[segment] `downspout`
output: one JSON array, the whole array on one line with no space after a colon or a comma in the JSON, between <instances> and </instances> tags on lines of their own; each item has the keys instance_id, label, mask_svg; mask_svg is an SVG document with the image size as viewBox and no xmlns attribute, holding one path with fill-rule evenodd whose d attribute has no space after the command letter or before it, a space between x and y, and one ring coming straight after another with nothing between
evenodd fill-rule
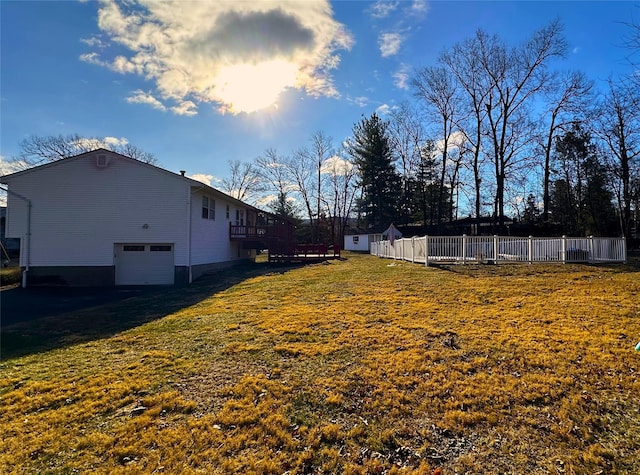
<instances>
[{"instance_id":1,"label":"downspout","mask_svg":"<svg viewBox=\"0 0 640 475\"><path fill-rule=\"evenodd\" d=\"M27 203L27 226L25 240L26 253L25 260L25 268L22 274L22 287L25 288L27 287L27 280L29 269L30 260L31 230L31 214L32 204L31 200L7 188L1 187L0 188L9 194L13 195Z\"/></svg>"}]
</instances>

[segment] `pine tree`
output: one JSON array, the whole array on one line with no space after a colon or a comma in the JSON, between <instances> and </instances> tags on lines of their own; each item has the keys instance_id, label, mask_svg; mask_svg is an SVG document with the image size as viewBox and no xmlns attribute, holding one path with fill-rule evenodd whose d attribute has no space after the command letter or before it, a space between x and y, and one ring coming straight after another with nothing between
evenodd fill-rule
<instances>
[{"instance_id":1,"label":"pine tree","mask_svg":"<svg viewBox=\"0 0 640 475\"><path fill-rule=\"evenodd\" d=\"M389 135L387 130L388 124L380 119L374 112L370 118L363 117L361 121L354 125L353 132L354 136L349 148L350 153L359 172L359 184L362 190L362 197L359 204L360 211L364 216L367 226L372 229L380 231L384 229L398 217L399 201L401 193L401 179L393 164Z\"/></svg>"}]
</instances>

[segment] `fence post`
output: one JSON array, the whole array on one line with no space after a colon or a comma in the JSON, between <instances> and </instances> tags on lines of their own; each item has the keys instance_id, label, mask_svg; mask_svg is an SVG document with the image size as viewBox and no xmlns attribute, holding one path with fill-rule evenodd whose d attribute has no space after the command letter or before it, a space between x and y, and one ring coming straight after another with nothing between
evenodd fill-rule
<instances>
[{"instance_id":1,"label":"fence post","mask_svg":"<svg viewBox=\"0 0 640 475\"><path fill-rule=\"evenodd\" d=\"M415 237L412 237L411 240L411 262L414 263L415 263Z\"/></svg>"},{"instance_id":2,"label":"fence post","mask_svg":"<svg viewBox=\"0 0 640 475\"><path fill-rule=\"evenodd\" d=\"M626 241L626 237L622 236L624 237L619 238L621 239L622 246L623 260L623 264L626 264L627 262L627 256Z\"/></svg>"},{"instance_id":3,"label":"fence post","mask_svg":"<svg viewBox=\"0 0 640 475\"><path fill-rule=\"evenodd\" d=\"M428 264L429 258L429 237L427 234L425 237L425 267L428 267L429 263Z\"/></svg>"},{"instance_id":4,"label":"fence post","mask_svg":"<svg viewBox=\"0 0 640 475\"><path fill-rule=\"evenodd\" d=\"M533 236L530 235L529 238L528 243L528 247L529 263L532 264L533 262Z\"/></svg>"},{"instance_id":5,"label":"fence post","mask_svg":"<svg viewBox=\"0 0 640 475\"><path fill-rule=\"evenodd\" d=\"M466 253L467 235L465 234L463 234L462 239L462 258L463 264L466 264Z\"/></svg>"},{"instance_id":6,"label":"fence post","mask_svg":"<svg viewBox=\"0 0 640 475\"><path fill-rule=\"evenodd\" d=\"M566 262L566 235L563 235L561 239L561 261L564 265Z\"/></svg>"},{"instance_id":7,"label":"fence post","mask_svg":"<svg viewBox=\"0 0 640 475\"><path fill-rule=\"evenodd\" d=\"M494 261L497 265L498 261L498 236L496 235L494 235L494 241L493 245L494 249L493 248L494 254Z\"/></svg>"},{"instance_id":8,"label":"fence post","mask_svg":"<svg viewBox=\"0 0 640 475\"><path fill-rule=\"evenodd\" d=\"M593 264L594 260L594 238L592 234L589 238L588 243L589 243L588 250L588 262Z\"/></svg>"},{"instance_id":9,"label":"fence post","mask_svg":"<svg viewBox=\"0 0 640 475\"><path fill-rule=\"evenodd\" d=\"M402 247L401 252L401 257L404 262L405 260L405 239L403 239L405 238L401 239L401 245Z\"/></svg>"}]
</instances>

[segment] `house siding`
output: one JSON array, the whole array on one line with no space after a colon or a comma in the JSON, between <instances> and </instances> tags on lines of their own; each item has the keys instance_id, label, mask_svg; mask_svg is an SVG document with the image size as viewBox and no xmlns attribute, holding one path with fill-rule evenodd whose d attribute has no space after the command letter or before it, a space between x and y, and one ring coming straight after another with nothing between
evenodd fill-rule
<instances>
[{"instance_id":1,"label":"house siding","mask_svg":"<svg viewBox=\"0 0 640 475\"><path fill-rule=\"evenodd\" d=\"M188 182L181 183L179 178L151 169L145 165L117 155L111 155L107 168L96 168L94 155L83 155L8 180L10 190L31 200L31 231L30 264L41 267L62 267L66 266L101 267L114 265L114 243L157 242L174 244L175 265L187 265L187 205ZM21 238L24 250L27 225L27 203L10 193L8 197L7 236ZM26 252L21 252L21 266L26 266Z\"/></svg>"},{"instance_id":2,"label":"house siding","mask_svg":"<svg viewBox=\"0 0 640 475\"><path fill-rule=\"evenodd\" d=\"M230 222L235 216L235 211L238 207L222 197L197 190L192 193L191 225L192 231L191 263L195 268L212 270L222 267L217 264L231 265L234 261L250 259L253 253L248 250L242 249L240 242L234 242L230 240ZM203 195L215 199L215 220L202 218L202 199ZM226 219L226 208L228 204L230 209L230 218ZM193 272L195 278L199 272Z\"/></svg>"}]
</instances>

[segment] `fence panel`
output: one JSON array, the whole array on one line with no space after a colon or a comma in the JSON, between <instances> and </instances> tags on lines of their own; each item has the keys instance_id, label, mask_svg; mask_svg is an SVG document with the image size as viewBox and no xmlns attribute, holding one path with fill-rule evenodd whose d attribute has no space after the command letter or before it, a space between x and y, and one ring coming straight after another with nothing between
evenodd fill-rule
<instances>
[{"instance_id":1,"label":"fence panel","mask_svg":"<svg viewBox=\"0 0 640 475\"><path fill-rule=\"evenodd\" d=\"M398 239L393 242L387 241L378 241L371 244L371 254L385 258L400 259L412 262L428 264L430 262L504 262L626 262L626 242L624 238L615 238L589 237L585 238L571 237L555 237L551 238L535 237L473 236L429 236Z\"/></svg>"}]
</instances>

